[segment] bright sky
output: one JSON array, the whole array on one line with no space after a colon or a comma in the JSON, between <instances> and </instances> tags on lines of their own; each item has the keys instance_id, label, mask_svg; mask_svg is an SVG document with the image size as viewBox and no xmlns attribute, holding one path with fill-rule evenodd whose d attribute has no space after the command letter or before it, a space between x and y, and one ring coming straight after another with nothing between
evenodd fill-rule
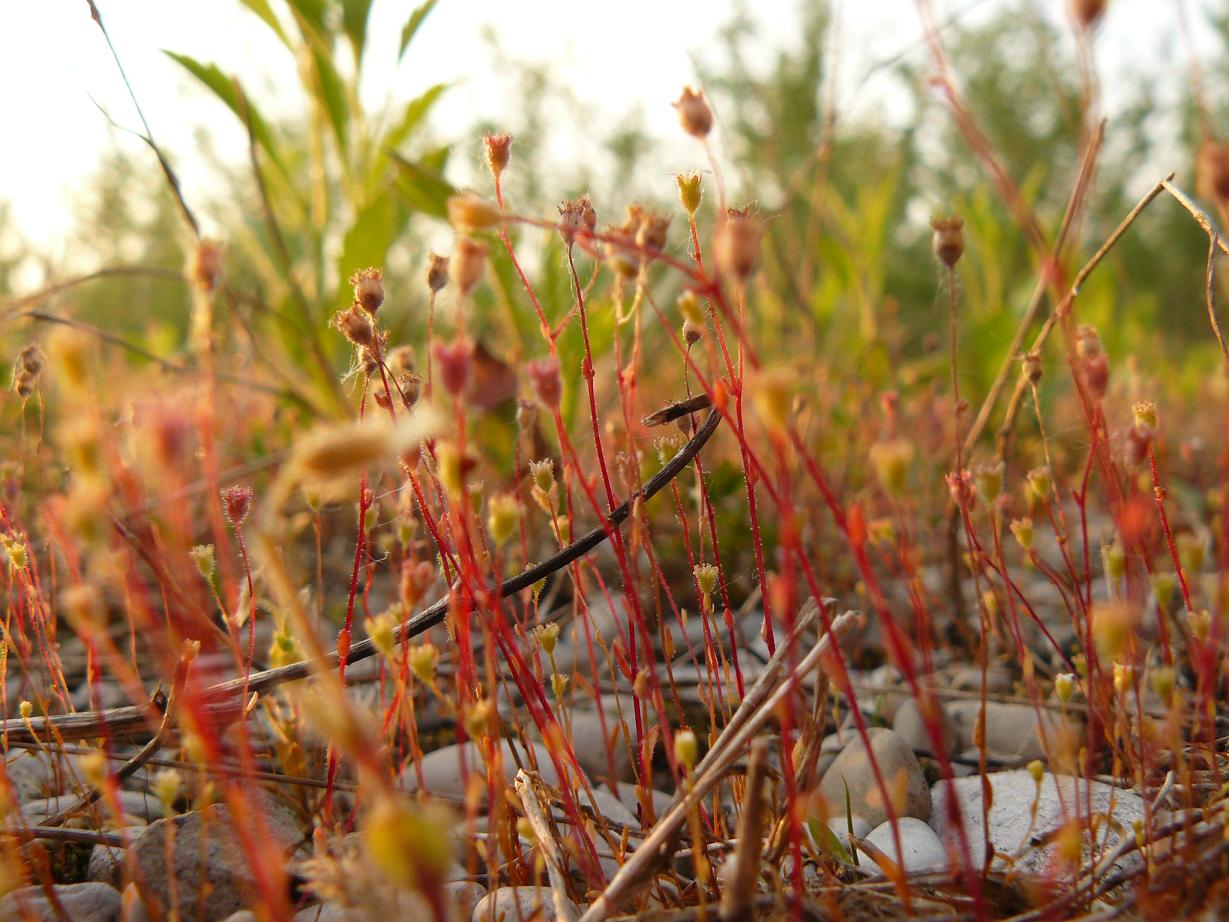
<instances>
[{"instance_id":1,"label":"bright sky","mask_svg":"<svg viewBox=\"0 0 1229 922\"><path fill-rule=\"evenodd\" d=\"M409 98L435 82L454 79L460 85L437 110L435 123L445 138L485 116L504 123L510 104L490 66L482 32L493 29L509 58L528 61L549 60L559 78L570 82L578 96L613 112L642 110L650 131L672 140L679 135L670 101L694 75L692 64L735 5L733 0L571 0L441 0L400 69L391 66L401 25L419 0L376 0L370 30L376 43L368 88L377 101L390 89L397 99ZM0 198L13 201L16 225L26 237L57 253L72 222L72 203L81 195L101 154L117 144L136 149L140 143L111 129L95 102L124 126L137 127L137 118L85 0L9 0L0 4L0 106L9 135L0 146ZM164 48L184 52L239 76L269 116L298 111L293 65L274 37L236 0L96 0L154 132L177 166L190 202L211 183L210 168L194 155L197 130L205 128L222 157L240 162L246 148L235 119L159 51ZM1099 37L1103 80L1112 112L1115 75L1140 64L1181 74L1184 57L1169 4L1147 0L1114 0ZM915 0L840 0L846 95L870 63L917 45L919 34ZM790 32L799 0L760 0L751 4L778 45L797 39ZM1060 16L1065 0L935 0L939 18L971 6L975 17L1000 6L1036 1ZM854 113L884 103L865 87L843 107ZM1224 0L1188 0L1198 26L1198 9L1224 7Z\"/></svg>"}]
</instances>

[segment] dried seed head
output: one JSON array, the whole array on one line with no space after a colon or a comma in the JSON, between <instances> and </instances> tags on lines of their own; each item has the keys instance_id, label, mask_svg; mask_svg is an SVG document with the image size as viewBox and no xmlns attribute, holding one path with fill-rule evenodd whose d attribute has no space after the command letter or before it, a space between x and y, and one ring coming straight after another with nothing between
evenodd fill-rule
<instances>
[{"instance_id":1,"label":"dried seed head","mask_svg":"<svg viewBox=\"0 0 1229 922\"><path fill-rule=\"evenodd\" d=\"M578 235L586 231L591 232L596 223L596 215L590 200L587 196L581 196L576 199L564 202L557 206L559 217L559 232L565 244L570 247L574 244Z\"/></svg>"},{"instance_id":2,"label":"dried seed head","mask_svg":"<svg viewBox=\"0 0 1229 922\"><path fill-rule=\"evenodd\" d=\"M930 224L933 231L932 248L937 259L949 268L954 267L964 253L963 220L958 216L954 215L949 217L932 217Z\"/></svg>"},{"instance_id":3,"label":"dried seed head","mask_svg":"<svg viewBox=\"0 0 1229 922\"><path fill-rule=\"evenodd\" d=\"M528 432L534 425L536 418L537 409L536 404L526 399L519 399L517 403L516 418L518 430L523 433Z\"/></svg>"},{"instance_id":4,"label":"dried seed head","mask_svg":"<svg viewBox=\"0 0 1229 922\"><path fill-rule=\"evenodd\" d=\"M695 172L687 174L677 174L676 180L680 202L688 214L693 218L699 207L702 199L701 178L700 174Z\"/></svg>"},{"instance_id":5,"label":"dried seed head","mask_svg":"<svg viewBox=\"0 0 1229 922\"><path fill-rule=\"evenodd\" d=\"M224 488L221 492L221 501L224 514L230 524L236 528L242 525L250 511L252 498L254 494L251 487L239 485L235 485Z\"/></svg>"},{"instance_id":6,"label":"dried seed head","mask_svg":"<svg viewBox=\"0 0 1229 922\"><path fill-rule=\"evenodd\" d=\"M207 293L213 291L221 281L223 264L222 247L217 241L209 238L204 238L199 241L189 257L187 272L190 280L199 289Z\"/></svg>"},{"instance_id":7,"label":"dried seed head","mask_svg":"<svg viewBox=\"0 0 1229 922\"><path fill-rule=\"evenodd\" d=\"M1135 678L1135 671L1133 666L1129 664L1119 663L1115 663L1113 670L1113 682L1115 690L1120 694L1124 694L1133 687Z\"/></svg>"},{"instance_id":8,"label":"dried seed head","mask_svg":"<svg viewBox=\"0 0 1229 922\"><path fill-rule=\"evenodd\" d=\"M1140 620L1140 613L1137 607L1122 602L1106 601L1094 603L1091 613L1093 638L1097 651L1104 660L1120 659L1133 639Z\"/></svg>"},{"instance_id":9,"label":"dried seed head","mask_svg":"<svg viewBox=\"0 0 1229 922\"><path fill-rule=\"evenodd\" d=\"M417 678L425 684L429 684L434 681L439 656L438 651L434 645L428 642L419 645L411 646L409 654L409 663L411 670Z\"/></svg>"},{"instance_id":10,"label":"dried seed head","mask_svg":"<svg viewBox=\"0 0 1229 922\"><path fill-rule=\"evenodd\" d=\"M354 298L356 303L369 313L375 314L383 302L385 297L382 270L378 268L367 268L357 271L349 280L354 289Z\"/></svg>"},{"instance_id":11,"label":"dried seed head","mask_svg":"<svg viewBox=\"0 0 1229 922\"><path fill-rule=\"evenodd\" d=\"M696 565L693 570L696 581L701 594L705 599L710 599L716 587L719 574L716 565L704 563Z\"/></svg>"},{"instance_id":12,"label":"dried seed head","mask_svg":"<svg viewBox=\"0 0 1229 922\"><path fill-rule=\"evenodd\" d=\"M1126 562L1125 552L1120 543L1112 539L1104 542L1101 548L1102 561L1105 574L1111 582L1116 583L1122 579L1125 574Z\"/></svg>"},{"instance_id":13,"label":"dried seed head","mask_svg":"<svg viewBox=\"0 0 1229 922\"><path fill-rule=\"evenodd\" d=\"M366 818L363 838L367 855L383 875L400 889L427 893L440 892L453 858L453 834L455 820L447 808L434 804L424 807L412 802L389 795L380 796ZM417 915L418 909L409 914Z\"/></svg>"},{"instance_id":14,"label":"dried seed head","mask_svg":"<svg viewBox=\"0 0 1229 922\"><path fill-rule=\"evenodd\" d=\"M1158 425L1157 406L1154 401L1137 401L1132 406L1133 422L1136 427L1145 428L1153 432L1157 431Z\"/></svg>"},{"instance_id":15,"label":"dried seed head","mask_svg":"<svg viewBox=\"0 0 1229 922\"><path fill-rule=\"evenodd\" d=\"M692 324L690 320L684 320L682 327L682 336L687 346L693 346L701 340L702 336L702 328Z\"/></svg>"},{"instance_id":16,"label":"dried seed head","mask_svg":"<svg viewBox=\"0 0 1229 922\"><path fill-rule=\"evenodd\" d=\"M978 465L974 472L978 493L984 497L987 501L992 502L998 498L1002 491L1005 468L1005 463L1001 459L995 463L988 462Z\"/></svg>"},{"instance_id":17,"label":"dried seed head","mask_svg":"<svg viewBox=\"0 0 1229 922\"><path fill-rule=\"evenodd\" d=\"M662 251L666 244L668 228L670 221L669 217L654 211L645 211L636 232L635 240L638 247L642 250ZM641 252L641 259L645 258L645 254Z\"/></svg>"},{"instance_id":18,"label":"dried seed head","mask_svg":"<svg viewBox=\"0 0 1229 922\"><path fill-rule=\"evenodd\" d=\"M432 345L432 354L438 367L441 381L446 391L453 396L459 396L465 389L469 381L473 363L473 345L468 339L460 338L451 344L437 342Z\"/></svg>"},{"instance_id":19,"label":"dried seed head","mask_svg":"<svg viewBox=\"0 0 1229 922\"><path fill-rule=\"evenodd\" d=\"M973 477L970 471L963 470L945 475L945 481L952 499L961 509L972 510L974 505L976 492Z\"/></svg>"},{"instance_id":20,"label":"dried seed head","mask_svg":"<svg viewBox=\"0 0 1229 922\"><path fill-rule=\"evenodd\" d=\"M528 362L526 367L534 394L538 400L547 408L553 410L559 406L562 394L562 387L559 362L558 357L553 356L539 360Z\"/></svg>"},{"instance_id":21,"label":"dried seed head","mask_svg":"<svg viewBox=\"0 0 1229 922\"><path fill-rule=\"evenodd\" d=\"M449 258L433 252L429 254L426 275L427 286L430 290L437 293L447 285L449 278Z\"/></svg>"},{"instance_id":22,"label":"dried seed head","mask_svg":"<svg viewBox=\"0 0 1229 922\"><path fill-rule=\"evenodd\" d=\"M468 295L482 278L488 247L467 237L462 237L457 240L453 255L448 263L449 278L460 291L461 295Z\"/></svg>"},{"instance_id":23,"label":"dried seed head","mask_svg":"<svg viewBox=\"0 0 1229 922\"><path fill-rule=\"evenodd\" d=\"M1104 350L1102 342L1095 328L1084 324L1076 330L1076 350L1080 368L1085 385L1094 400L1102 400L1107 392L1109 371L1108 357Z\"/></svg>"},{"instance_id":24,"label":"dried seed head","mask_svg":"<svg viewBox=\"0 0 1229 922\"><path fill-rule=\"evenodd\" d=\"M1055 693L1060 702L1064 704L1069 702L1073 694L1075 683L1075 676L1071 673L1060 673L1055 676Z\"/></svg>"},{"instance_id":25,"label":"dried seed head","mask_svg":"<svg viewBox=\"0 0 1229 922\"><path fill-rule=\"evenodd\" d=\"M680 124L684 131L697 139L704 140L711 130L713 122L713 114L702 92L698 92L689 86L685 86L678 100L673 103L678 113Z\"/></svg>"},{"instance_id":26,"label":"dried seed head","mask_svg":"<svg viewBox=\"0 0 1229 922\"><path fill-rule=\"evenodd\" d=\"M1026 476L1026 494L1030 502L1043 504L1048 501L1052 485L1052 475L1048 466L1043 465L1030 470Z\"/></svg>"},{"instance_id":27,"label":"dried seed head","mask_svg":"<svg viewBox=\"0 0 1229 922\"><path fill-rule=\"evenodd\" d=\"M757 266L761 231L760 222L750 214L750 209L730 209L716 231L713 244L714 257L718 270L723 274L732 275L741 281L751 275Z\"/></svg>"},{"instance_id":28,"label":"dried seed head","mask_svg":"<svg viewBox=\"0 0 1229 922\"><path fill-rule=\"evenodd\" d=\"M465 191L449 197L446 204L449 222L460 234L468 234L490 229L499 223L501 216L497 206L476 193Z\"/></svg>"},{"instance_id":29,"label":"dried seed head","mask_svg":"<svg viewBox=\"0 0 1229 922\"><path fill-rule=\"evenodd\" d=\"M555 487L554 459L547 458L539 461L533 461L529 462L530 474L536 488L544 493L550 493Z\"/></svg>"},{"instance_id":30,"label":"dried seed head","mask_svg":"<svg viewBox=\"0 0 1229 922\"><path fill-rule=\"evenodd\" d=\"M560 633L560 625L556 622L548 622L541 625L537 628L536 635L539 643L543 650L549 656L553 655Z\"/></svg>"},{"instance_id":31,"label":"dried seed head","mask_svg":"<svg viewBox=\"0 0 1229 922\"><path fill-rule=\"evenodd\" d=\"M1087 30L1096 24L1103 15L1108 5L1108 0L1069 0L1068 5L1069 13L1077 28L1082 31Z\"/></svg>"},{"instance_id":32,"label":"dried seed head","mask_svg":"<svg viewBox=\"0 0 1229 922\"><path fill-rule=\"evenodd\" d=\"M370 314L356 304L334 314L331 323L346 339L359 348L371 349L376 343L376 331Z\"/></svg>"},{"instance_id":33,"label":"dried seed head","mask_svg":"<svg viewBox=\"0 0 1229 922\"><path fill-rule=\"evenodd\" d=\"M1022 361L1024 375L1031 384L1036 384L1040 381L1043 371L1042 367L1041 356L1035 352L1029 352L1023 356Z\"/></svg>"},{"instance_id":34,"label":"dried seed head","mask_svg":"<svg viewBox=\"0 0 1229 922\"><path fill-rule=\"evenodd\" d=\"M38 378L43 366L43 355L37 346L32 344L24 347L18 355L14 364L12 381L14 390L24 399L34 392Z\"/></svg>"},{"instance_id":35,"label":"dried seed head","mask_svg":"<svg viewBox=\"0 0 1229 922\"><path fill-rule=\"evenodd\" d=\"M29 555L26 543L19 538L6 535L0 535L0 546L2 546L11 572L25 569L29 562Z\"/></svg>"},{"instance_id":36,"label":"dried seed head","mask_svg":"<svg viewBox=\"0 0 1229 922\"><path fill-rule=\"evenodd\" d=\"M382 462L391 455L405 452L437 428L438 416L419 407L411 414L400 416L395 424L384 418L348 421L315 429L297 442L294 448L293 463L299 475L307 482L329 481L347 476L365 467Z\"/></svg>"},{"instance_id":37,"label":"dried seed head","mask_svg":"<svg viewBox=\"0 0 1229 922\"><path fill-rule=\"evenodd\" d=\"M499 180L510 159L510 147L512 140L512 134L506 133L488 134L484 136L484 142L488 167L494 179Z\"/></svg>"},{"instance_id":38,"label":"dried seed head","mask_svg":"<svg viewBox=\"0 0 1229 922\"><path fill-rule=\"evenodd\" d=\"M1214 202L1222 208L1229 207L1229 144L1207 136L1201 143L1196 154L1196 190L1200 196Z\"/></svg>"}]
</instances>

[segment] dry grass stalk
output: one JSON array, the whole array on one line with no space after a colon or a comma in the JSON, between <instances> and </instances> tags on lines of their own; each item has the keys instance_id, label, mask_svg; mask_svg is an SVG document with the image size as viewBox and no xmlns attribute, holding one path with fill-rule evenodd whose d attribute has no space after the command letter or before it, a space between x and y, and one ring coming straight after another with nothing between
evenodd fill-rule
<instances>
[{"instance_id":1,"label":"dry grass stalk","mask_svg":"<svg viewBox=\"0 0 1229 922\"><path fill-rule=\"evenodd\" d=\"M761 738L753 742L746 783L746 793L738 828L738 836L733 859L736 863L734 876L727 883L721 908L721 918L727 922L752 918L752 905L759 873L763 843L762 831L767 805L765 785L767 775L768 741Z\"/></svg>"}]
</instances>

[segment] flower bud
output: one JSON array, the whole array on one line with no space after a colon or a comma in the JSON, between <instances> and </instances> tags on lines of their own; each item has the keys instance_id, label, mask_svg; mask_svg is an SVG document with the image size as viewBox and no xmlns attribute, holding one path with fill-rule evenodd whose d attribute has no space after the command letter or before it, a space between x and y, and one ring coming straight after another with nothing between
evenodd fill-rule
<instances>
[{"instance_id":1,"label":"flower bud","mask_svg":"<svg viewBox=\"0 0 1229 922\"><path fill-rule=\"evenodd\" d=\"M1041 760L1034 759L1028 764L1027 769L1035 784L1040 787L1043 781L1045 773L1044 765Z\"/></svg>"},{"instance_id":2,"label":"flower bud","mask_svg":"<svg viewBox=\"0 0 1229 922\"><path fill-rule=\"evenodd\" d=\"M354 301L370 314L375 314L383 302L385 297L382 271L378 268L368 268L357 271L349 280L354 289Z\"/></svg>"},{"instance_id":3,"label":"flower bud","mask_svg":"<svg viewBox=\"0 0 1229 922\"><path fill-rule=\"evenodd\" d=\"M429 290L436 294L447 285L449 278L449 258L433 252L429 254L427 269L425 277Z\"/></svg>"},{"instance_id":4,"label":"flower bud","mask_svg":"<svg viewBox=\"0 0 1229 922\"><path fill-rule=\"evenodd\" d=\"M356 304L334 314L331 323L350 342L357 347L371 349L376 343L376 335L375 328L370 315Z\"/></svg>"},{"instance_id":5,"label":"flower bud","mask_svg":"<svg viewBox=\"0 0 1229 922\"><path fill-rule=\"evenodd\" d=\"M1037 384L1041 379L1043 372L1041 357L1039 353L1035 352L1029 352L1022 357L1023 372L1030 384Z\"/></svg>"},{"instance_id":6,"label":"flower bud","mask_svg":"<svg viewBox=\"0 0 1229 922\"><path fill-rule=\"evenodd\" d=\"M685 85L678 100L673 103L677 111L681 127L688 134L700 140L704 140L711 130L713 122L713 114L702 92L698 92Z\"/></svg>"},{"instance_id":7,"label":"flower bud","mask_svg":"<svg viewBox=\"0 0 1229 922\"><path fill-rule=\"evenodd\" d=\"M460 395L465 389L469 381L473 363L473 349L469 340L461 338L450 344L435 342L432 347L432 352L439 371L440 380L445 390L454 397Z\"/></svg>"},{"instance_id":8,"label":"flower bud","mask_svg":"<svg viewBox=\"0 0 1229 922\"><path fill-rule=\"evenodd\" d=\"M1016 519L1010 523L1010 528L1017 542L1023 550L1027 552L1031 550L1034 538L1033 522L1031 518L1027 517Z\"/></svg>"},{"instance_id":9,"label":"flower bud","mask_svg":"<svg viewBox=\"0 0 1229 922\"><path fill-rule=\"evenodd\" d=\"M1026 494L1030 503L1043 505L1048 501L1052 487L1052 479L1049 467L1043 465L1029 471L1026 476Z\"/></svg>"},{"instance_id":10,"label":"flower bud","mask_svg":"<svg viewBox=\"0 0 1229 922\"><path fill-rule=\"evenodd\" d=\"M221 501L224 514L231 526L237 528L243 523L249 514L254 491L248 486L234 485L224 488L221 492Z\"/></svg>"},{"instance_id":11,"label":"flower bud","mask_svg":"<svg viewBox=\"0 0 1229 922\"><path fill-rule=\"evenodd\" d=\"M558 408L562 395L562 387L558 357L552 356L544 359L528 362L526 367L534 394L540 403L552 410Z\"/></svg>"},{"instance_id":12,"label":"flower bud","mask_svg":"<svg viewBox=\"0 0 1229 922\"><path fill-rule=\"evenodd\" d=\"M472 192L462 192L449 197L446 204L449 221L455 230L462 234L476 233L493 227L499 223L501 216L498 207L481 196Z\"/></svg>"},{"instance_id":13,"label":"flower bud","mask_svg":"<svg viewBox=\"0 0 1229 922\"><path fill-rule=\"evenodd\" d=\"M30 720L33 713L33 704L28 700L22 700L19 704L19 715L21 719L26 721Z\"/></svg>"},{"instance_id":14,"label":"flower bud","mask_svg":"<svg viewBox=\"0 0 1229 922\"><path fill-rule=\"evenodd\" d=\"M931 219L930 225L933 231L932 247L935 257L942 263L950 269L958 262L964 252L963 221L959 216L954 215L949 217L935 217Z\"/></svg>"},{"instance_id":15,"label":"flower bud","mask_svg":"<svg viewBox=\"0 0 1229 922\"><path fill-rule=\"evenodd\" d=\"M462 237L457 240L453 255L448 262L449 278L462 295L468 295L482 278L488 247L467 237Z\"/></svg>"},{"instance_id":16,"label":"flower bud","mask_svg":"<svg viewBox=\"0 0 1229 922\"><path fill-rule=\"evenodd\" d=\"M1103 15L1108 5L1108 0L1069 0L1068 7L1070 15L1077 28L1082 31L1092 28Z\"/></svg>"},{"instance_id":17,"label":"flower bud","mask_svg":"<svg viewBox=\"0 0 1229 922\"><path fill-rule=\"evenodd\" d=\"M688 347L693 346L701 340L702 336L702 329L693 324L688 320L684 320L681 330L682 338Z\"/></svg>"},{"instance_id":18,"label":"flower bud","mask_svg":"<svg viewBox=\"0 0 1229 922\"><path fill-rule=\"evenodd\" d=\"M674 753L676 761L689 773L696 763L698 754L698 742L694 733L690 730L680 730L674 736Z\"/></svg>"},{"instance_id":19,"label":"flower bud","mask_svg":"<svg viewBox=\"0 0 1229 922\"><path fill-rule=\"evenodd\" d=\"M678 174L676 180L680 202L688 214L693 217L698 209L702 200L701 179L700 173Z\"/></svg>"},{"instance_id":20,"label":"flower bud","mask_svg":"<svg viewBox=\"0 0 1229 922\"><path fill-rule=\"evenodd\" d=\"M1223 208L1229 207L1229 144L1213 138L1209 137L1203 140L1198 149L1196 157L1196 190L1201 197L1211 201Z\"/></svg>"},{"instance_id":21,"label":"flower bud","mask_svg":"<svg viewBox=\"0 0 1229 922\"><path fill-rule=\"evenodd\" d=\"M1103 399L1107 390L1109 372L1108 359L1097 331L1092 326L1082 325L1076 331L1076 350L1083 379L1090 393L1095 400Z\"/></svg>"},{"instance_id":22,"label":"flower bud","mask_svg":"<svg viewBox=\"0 0 1229 922\"><path fill-rule=\"evenodd\" d=\"M221 244L209 238L201 238L195 247L189 258L187 273L192 283L203 292L212 292L221 281L223 261Z\"/></svg>"},{"instance_id":23,"label":"flower bud","mask_svg":"<svg viewBox=\"0 0 1229 922\"><path fill-rule=\"evenodd\" d=\"M1070 701L1074 690L1075 680L1075 676L1070 673L1060 673L1055 676L1055 682L1054 686L1056 696L1061 703L1066 704Z\"/></svg>"},{"instance_id":24,"label":"flower bud","mask_svg":"<svg viewBox=\"0 0 1229 922\"><path fill-rule=\"evenodd\" d=\"M544 652L549 656L553 655L560 633L560 625L556 622L548 622L539 626L536 631L536 635L539 643Z\"/></svg>"},{"instance_id":25,"label":"flower bud","mask_svg":"<svg viewBox=\"0 0 1229 922\"><path fill-rule=\"evenodd\" d=\"M11 571L24 570L29 562L28 550L25 542L17 538L2 534L0 538L0 545L2 545Z\"/></svg>"},{"instance_id":26,"label":"flower bud","mask_svg":"<svg viewBox=\"0 0 1229 922\"><path fill-rule=\"evenodd\" d=\"M988 462L978 465L974 471L978 493L989 502L995 501L1001 495L1005 468L1005 463L1001 459L995 463Z\"/></svg>"},{"instance_id":27,"label":"flower bud","mask_svg":"<svg viewBox=\"0 0 1229 922\"><path fill-rule=\"evenodd\" d=\"M499 180L510 159L510 147L512 140L512 134L506 133L488 134L484 138L484 142L488 167L494 179Z\"/></svg>"},{"instance_id":28,"label":"flower bud","mask_svg":"<svg viewBox=\"0 0 1229 922\"><path fill-rule=\"evenodd\" d=\"M717 268L722 274L732 275L740 280L745 280L755 269L758 261L759 245L761 230L759 221L746 210L730 209L716 231L713 244L714 257Z\"/></svg>"},{"instance_id":29,"label":"flower bud","mask_svg":"<svg viewBox=\"0 0 1229 922\"><path fill-rule=\"evenodd\" d=\"M504 544L516 533L521 519L522 511L520 504L515 498L509 495L503 494L492 497L488 505L488 514L487 525L493 540L498 547Z\"/></svg>"},{"instance_id":30,"label":"flower bud","mask_svg":"<svg viewBox=\"0 0 1229 922\"><path fill-rule=\"evenodd\" d=\"M529 464L531 477L536 488L547 494L555 487L554 462L550 458L537 461L531 461Z\"/></svg>"},{"instance_id":31,"label":"flower bud","mask_svg":"<svg viewBox=\"0 0 1229 922\"><path fill-rule=\"evenodd\" d=\"M189 554L201 576L207 581L211 580L216 570L215 549L213 545L196 545L190 550Z\"/></svg>"},{"instance_id":32,"label":"flower bud","mask_svg":"<svg viewBox=\"0 0 1229 922\"><path fill-rule=\"evenodd\" d=\"M434 645L428 642L418 645L411 646L409 653L409 666L415 677L425 684L434 683L439 656L438 651Z\"/></svg>"},{"instance_id":33,"label":"flower bud","mask_svg":"<svg viewBox=\"0 0 1229 922\"><path fill-rule=\"evenodd\" d=\"M581 196L573 200L565 202L558 206L559 218L559 232L566 245L571 246L579 234L591 234L596 226L596 213L588 196Z\"/></svg>"}]
</instances>

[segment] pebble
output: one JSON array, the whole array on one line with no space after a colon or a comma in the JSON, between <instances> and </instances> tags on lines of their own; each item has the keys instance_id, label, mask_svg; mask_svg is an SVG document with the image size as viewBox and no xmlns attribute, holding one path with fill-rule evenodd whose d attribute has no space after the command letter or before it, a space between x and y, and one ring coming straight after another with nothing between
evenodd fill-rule
<instances>
[{"instance_id":1,"label":"pebble","mask_svg":"<svg viewBox=\"0 0 1229 922\"><path fill-rule=\"evenodd\" d=\"M464 750L465 762L471 776L476 775L486 781L486 768L477 745L472 742L449 745L425 754L422 758L422 768L425 791L438 797L461 801L465 800L465 788L460 767L462 750ZM532 743L539 773L543 781L558 788L560 780L547 749L541 743ZM507 785L511 786L519 769L513 754L512 744L507 739L501 740L503 773ZM414 763L410 761L399 776L404 790L411 792L418 791L418 776ZM518 743L517 752L523 765L530 767L525 748ZM483 783L480 803L485 804L487 799L487 788Z\"/></svg>"},{"instance_id":2,"label":"pebble","mask_svg":"<svg viewBox=\"0 0 1229 922\"><path fill-rule=\"evenodd\" d=\"M134 825L148 823L166 816L165 807L154 797L139 792L122 790L116 792L123 815L121 825ZM19 817L14 815L9 818L8 825L20 821L30 825L38 825L75 804L78 799L76 794L64 793L56 796L30 800L21 804ZM101 816L103 828L116 828L116 817L107 804L101 802L83 810L82 814L88 815L95 811Z\"/></svg>"},{"instance_id":3,"label":"pebble","mask_svg":"<svg viewBox=\"0 0 1229 922\"><path fill-rule=\"evenodd\" d=\"M489 893L479 901L472 914L472 922L509 922L520 919L533 919L537 922L558 922L565 918L556 913L554 896L549 887L520 886L516 887L501 887ZM578 907L568 899L567 904L572 913L578 913Z\"/></svg>"},{"instance_id":4,"label":"pebble","mask_svg":"<svg viewBox=\"0 0 1229 922\"><path fill-rule=\"evenodd\" d=\"M1068 736L1072 751L1082 738L1084 729L1082 719L1068 714L1065 724L1062 714L1044 708L1040 710L1040 720L1032 704L986 701L985 743L988 754L1005 761L1047 759L1047 746L1043 745L1042 735L1047 742L1050 753L1057 755L1062 737ZM973 740L975 726L982 703L977 700L960 700L946 703L945 709L956 728L959 748L963 750L976 747Z\"/></svg>"},{"instance_id":5,"label":"pebble","mask_svg":"<svg viewBox=\"0 0 1229 922\"><path fill-rule=\"evenodd\" d=\"M631 742L615 708L613 697L602 702L606 729L603 733L601 720L596 709L578 708L572 711L568 729L574 752L578 761L589 778L600 780L629 781L634 778L632 769ZM611 779L610 760L614 763L614 775Z\"/></svg>"},{"instance_id":6,"label":"pebble","mask_svg":"<svg viewBox=\"0 0 1229 922\"><path fill-rule=\"evenodd\" d=\"M996 854L1013 855L1024 845L1024 853L1014 867L1028 874L1044 874L1056 854L1057 846L1054 842L1042 847L1028 847L1025 837L1033 839L1052 833L1068 821L1082 817L1087 822L1086 806L1090 795L1093 816L1112 815L1113 823L1100 822L1098 829L1098 848L1117 843L1120 835L1133 836L1132 823L1144 817L1142 800L1133 793L1097 781L1091 782L1091 791L1083 779L1044 773L1040 788L1026 769L987 774L992 792L991 808L987 817L988 839ZM952 781L975 867L983 867L986 858L983 831L982 778L970 777ZM939 781L932 790L935 808L932 825L942 841L957 848L959 839L956 828L948 818L946 781ZM1036 818L1029 833L1031 811L1035 801L1037 805ZM1084 856L1089 854L1089 835L1084 834Z\"/></svg>"},{"instance_id":7,"label":"pebble","mask_svg":"<svg viewBox=\"0 0 1229 922\"><path fill-rule=\"evenodd\" d=\"M877 827L865 837L867 842L877 848L909 874L943 870L947 864L947 853L941 840L931 827L921 820L913 817L902 817L898 822L901 851L896 849L896 839L890 822L886 822ZM873 876L882 877L885 873L876 863L862 861L863 866L869 865Z\"/></svg>"},{"instance_id":8,"label":"pebble","mask_svg":"<svg viewBox=\"0 0 1229 922\"><path fill-rule=\"evenodd\" d=\"M52 761L45 754L26 750L4 761L4 771L19 801L25 802L54 796L64 791L76 776L72 757L68 756Z\"/></svg>"},{"instance_id":9,"label":"pebble","mask_svg":"<svg viewBox=\"0 0 1229 922\"><path fill-rule=\"evenodd\" d=\"M134 857L141 870L140 899L149 916L165 915L172 905L172 882L175 904L199 906L201 922L220 920L243 907L244 898L254 887L249 860L240 845L238 831L229 807L215 803L205 809L153 822L132 846ZM264 808L265 822L271 840L267 845L287 853L302 840L302 832L292 812L273 797L262 791L259 801ZM134 914L140 920L143 913L139 910Z\"/></svg>"},{"instance_id":10,"label":"pebble","mask_svg":"<svg viewBox=\"0 0 1229 922\"><path fill-rule=\"evenodd\" d=\"M27 886L10 892L0 899L0 919L26 920L33 922L58 922L66 917L74 922L119 922L121 906L120 892L105 884L94 882L59 884L54 886L55 897L65 913L58 913L41 885Z\"/></svg>"},{"instance_id":11,"label":"pebble","mask_svg":"<svg viewBox=\"0 0 1229 922\"><path fill-rule=\"evenodd\" d=\"M933 755L934 751L932 737L923 719L921 709L916 699L908 698L898 708L893 720L892 728L914 751ZM953 753L958 742L956 729L951 719L941 705L936 705L936 714L939 724L941 744L945 753Z\"/></svg>"},{"instance_id":12,"label":"pebble","mask_svg":"<svg viewBox=\"0 0 1229 922\"><path fill-rule=\"evenodd\" d=\"M124 847L98 844L93 846L89 860L87 875L89 881L100 882L118 888L122 882L127 851ZM149 827L143 826L136 826L125 829L126 833L132 837L132 843Z\"/></svg>"},{"instance_id":13,"label":"pebble","mask_svg":"<svg viewBox=\"0 0 1229 922\"><path fill-rule=\"evenodd\" d=\"M833 813L844 813L847 785L851 811L875 827L888 819L882 792L876 782L864 744L860 737L854 737L824 774L818 790L827 800ZM931 816L931 796L921 766L909 745L895 732L882 728L869 728L868 737L882 777L891 796L900 798L896 805L897 816L912 816L926 821Z\"/></svg>"},{"instance_id":14,"label":"pebble","mask_svg":"<svg viewBox=\"0 0 1229 922\"><path fill-rule=\"evenodd\" d=\"M972 667L965 667L956 671L951 680L950 685L955 690L980 693L982 680L982 672L980 668ZM987 694L1009 694L1013 691L1014 683L1010 673L1005 669L995 666L989 666L986 671Z\"/></svg>"}]
</instances>

